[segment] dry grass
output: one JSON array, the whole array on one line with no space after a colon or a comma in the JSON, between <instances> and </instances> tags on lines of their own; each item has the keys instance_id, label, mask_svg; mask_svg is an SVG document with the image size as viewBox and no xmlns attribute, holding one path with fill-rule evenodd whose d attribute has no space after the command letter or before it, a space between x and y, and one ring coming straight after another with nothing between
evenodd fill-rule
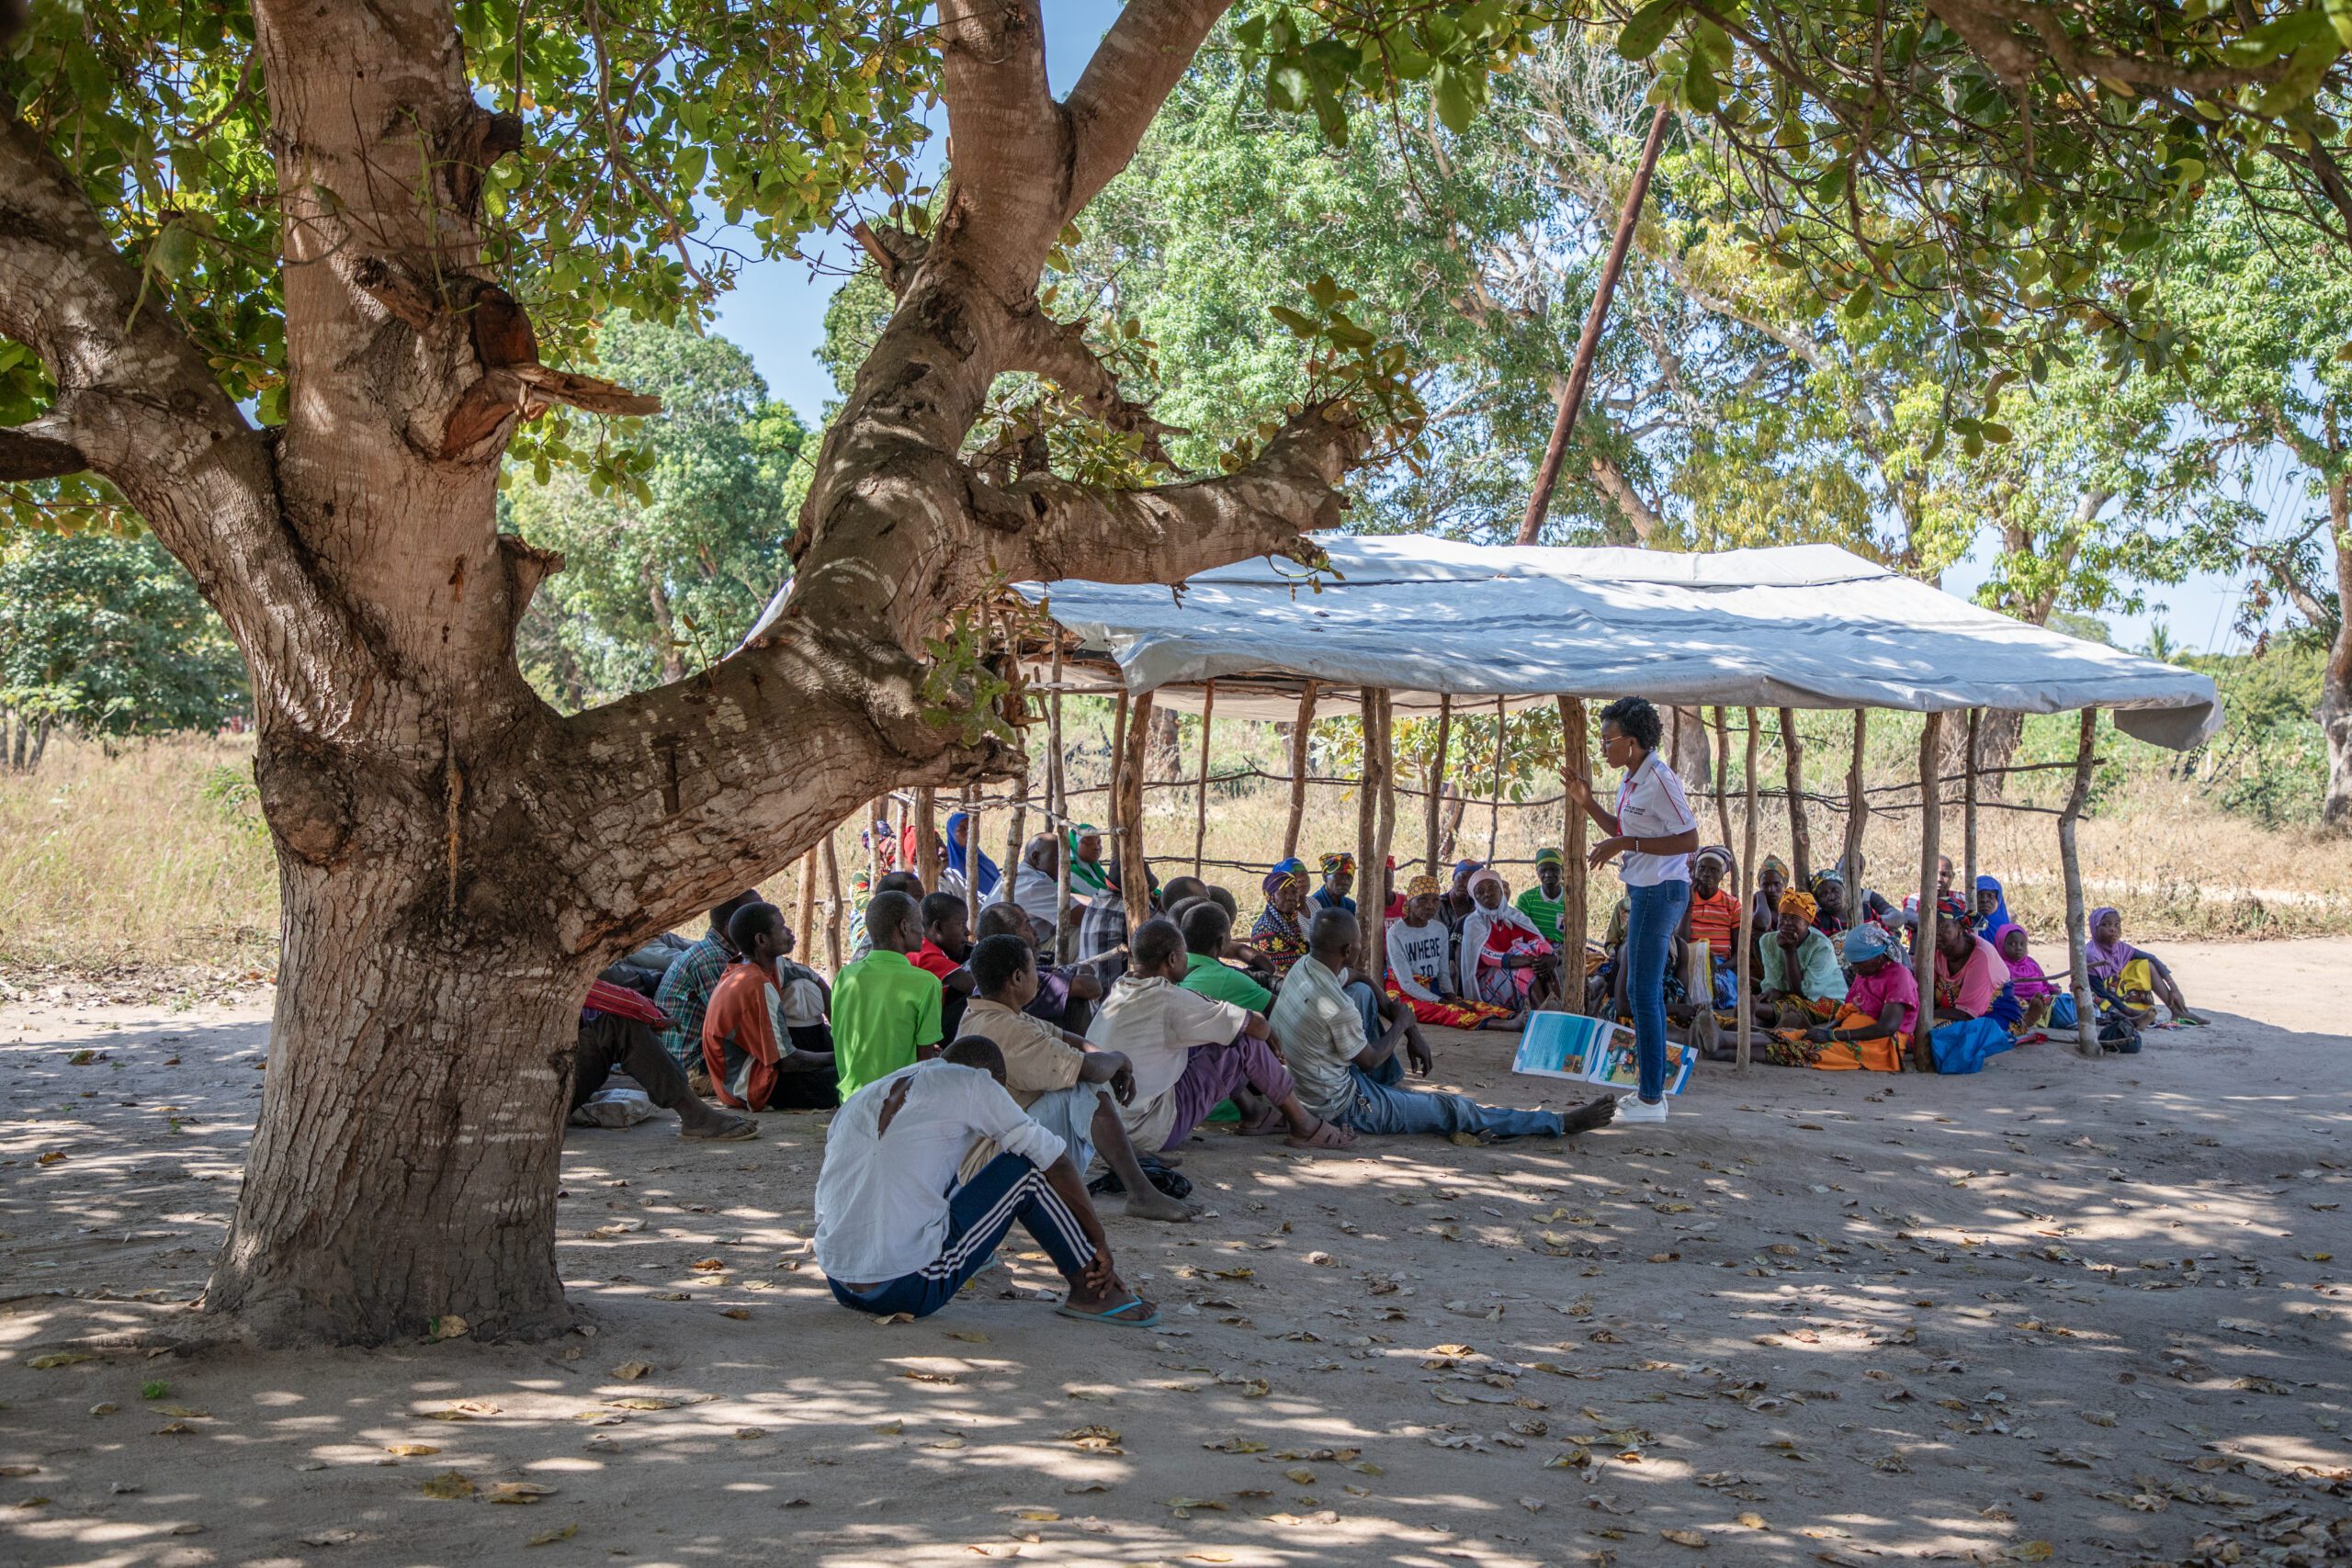
<instances>
[{"instance_id":1,"label":"dry grass","mask_svg":"<svg viewBox=\"0 0 2352 1568\"><path fill-rule=\"evenodd\" d=\"M181 964L239 972L274 968L277 937L277 882L268 841L252 805L250 742L192 738L132 744L109 756L96 745L56 742L37 775L0 774L0 971L20 974L51 966L83 973ZM2188 783L2157 779L2120 790L2080 834L2093 903L2117 904L2135 936L2216 938L2352 932L2352 852L2311 832L2266 830L2222 812ZM2006 881L2012 910L2046 945L2064 926L2053 818L1986 811L1982 818L1979 866ZM1206 856L1261 868L1278 856L1287 806L1283 785L1262 782L1248 791L1212 794ZM1872 818L1866 842L1872 884L1893 897L1917 879L1917 814ZM1189 787L1151 791L1150 843L1161 875L1190 868L1194 798ZM1354 848L1357 807L1351 789L1310 788L1301 853ZM1522 863L1561 836L1560 807L1504 804L1496 854ZM1272 731L1234 727L1232 761L1280 770ZM1487 857L1489 807L1481 799L1466 806L1455 853ZM1417 860L1425 840L1418 800L1406 800L1397 828L1398 860ZM1769 803L1758 824L1761 850L1788 854L1785 812ZM1816 857L1833 858L1843 824L1818 807L1810 820ZM1254 908L1257 873L1210 870ZM984 816L985 843L1001 856L1009 819L1001 808ZM1613 877L1595 885L1592 916L1597 932L1616 894ZM789 873L769 879L768 894L793 908L797 884ZM1961 827L1956 808L1944 819L1944 845L1958 858ZM838 841L844 870L860 863L854 830ZM1707 840L1722 836L1712 801L1699 800ZM1505 868L1515 887L1532 875L1524 863ZM1742 825L1733 801L1734 845Z\"/></svg>"}]
</instances>

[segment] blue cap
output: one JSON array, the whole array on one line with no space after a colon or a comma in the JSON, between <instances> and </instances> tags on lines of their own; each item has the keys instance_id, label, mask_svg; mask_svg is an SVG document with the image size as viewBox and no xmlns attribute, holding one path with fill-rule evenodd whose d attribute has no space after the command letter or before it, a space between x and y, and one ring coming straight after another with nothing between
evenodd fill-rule
<instances>
[{"instance_id":1,"label":"blue cap","mask_svg":"<svg viewBox=\"0 0 2352 1568\"><path fill-rule=\"evenodd\" d=\"M1846 961L1856 964L1890 955L1893 950L1891 941L1885 932L1874 924L1865 923L1849 929L1844 934L1842 945Z\"/></svg>"}]
</instances>

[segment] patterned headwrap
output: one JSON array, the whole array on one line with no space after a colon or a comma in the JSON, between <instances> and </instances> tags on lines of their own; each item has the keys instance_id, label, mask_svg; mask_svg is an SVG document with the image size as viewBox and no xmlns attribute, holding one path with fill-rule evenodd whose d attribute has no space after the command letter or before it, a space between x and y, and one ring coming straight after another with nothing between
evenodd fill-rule
<instances>
[{"instance_id":1,"label":"patterned headwrap","mask_svg":"<svg viewBox=\"0 0 2352 1568\"><path fill-rule=\"evenodd\" d=\"M1409 879L1407 885L1406 893L1408 897L1434 897L1441 893L1441 886L1438 878L1432 874L1419 874Z\"/></svg>"},{"instance_id":2,"label":"patterned headwrap","mask_svg":"<svg viewBox=\"0 0 2352 1568\"><path fill-rule=\"evenodd\" d=\"M1545 865L1560 866L1564 865L1564 856L1560 850L1553 848L1538 849L1534 858L1534 863L1538 869Z\"/></svg>"},{"instance_id":3,"label":"patterned headwrap","mask_svg":"<svg viewBox=\"0 0 2352 1568\"><path fill-rule=\"evenodd\" d=\"M1270 897L1283 883L1295 878L1304 881L1306 870L1303 861L1295 856L1281 862L1272 868L1262 880L1262 890Z\"/></svg>"},{"instance_id":4,"label":"patterned headwrap","mask_svg":"<svg viewBox=\"0 0 2352 1568\"><path fill-rule=\"evenodd\" d=\"M1776 908L1781 916L1793 912L1803 916L1809 922L1818 920L1818 904L1814 897L1804 892L1792 890L1783 895Z\"/></svg>"},{"instance_id":5,"label":"patterned headwrap","mask_svg":"<svg viewBox=\"0 0 2352 1568\"><path fill-rule=\"evenodd\" d=\"M1956 893L1948 893L1939 896L1937 900L1937 910L1939 915L1948 916L1965 922L1969 913L1967 901Z\"/></svg>"},{"instance_id":6,"label":"patterned headwrap","mask_svg":"<svg viewBox=\"0 0 2352 1568\"><path fill-rule=\"evenodd\" d=\"M1724 867L1727 876L1735 864L1731 851L1725 845L1709 845L1699 849L1694 856L1694 864L1697 860L1711 858L1718 860Z\"/></svg>"},{"instance_id":7,"label":"patterned headwrap","mask_svg":"<svg viewBox=\"0 0 2352 1568\"><path fill-rule=\"evenodd\" d=\"M1759 881L1765 873L1777 872L1785 885L1792 880L1789 864L1776 854L1767 854L1760 863L1758 874Z\"/></svg>"},{"instance_id":8,"label":"patterned headwrap","mask_svg":"<svg viewBox=\"0 0 2352 1568\"><path fill-rule=\"evenodd\" d=\"M1892 940L1883 929L1874 923L1865 923L1848 930L1843 939L1843 953L1848 963L1858 964L1878 958L1889 957L1892 953Z\"/></svg>"},{"instance_id":9,"label":"patterned headwrap","mask_svg":"<svg viewBox=\"0 0 2352 1568\"><path fill-rule=\"evenodd\" d=\"M1340 874L1352 874L1357 867L1354 855L1343 852L1321 854L1319 862L1322 873L1326 878Z\"/></svg>"}]
</instances>

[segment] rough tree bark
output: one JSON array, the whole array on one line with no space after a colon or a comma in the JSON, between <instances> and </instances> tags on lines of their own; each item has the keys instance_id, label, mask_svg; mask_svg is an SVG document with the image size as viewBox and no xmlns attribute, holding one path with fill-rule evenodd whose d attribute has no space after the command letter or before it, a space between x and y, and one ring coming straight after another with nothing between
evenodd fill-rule
<instances>
[{"instance_id":1,"label":"rough tree bark","mask_svg":"<svg viewBox=\"0 0 2352 1568\"><path fill-rule=\"evenodd\" d=\"M1299 552L1301 531L1336 525L1364 432L1342 409L1309 406L1235 475L1110 494L1037 472L1000 487L957 457L998 373L1043 368L1123 429L1148 424L1075 335L1046 318L1034 291L1056 234L1121 166L1221 11L1221 0L1134 0L1064 103L1048 95L1036 4L942 4L943 91L956 154L936 233L927 244L886 238L897 308L825 441L793 547L796 581L780 617L751 649L684 681L566 719L543 705L514 667L513 632L538 581L561 562L497 533L493 486L514 424L559 401L597 412L648 412L650 400L539 364L527 319L481 262L482 171L519 143L520 125L477 105L447 0L315 7L257 0L254 19L283 199L288 423L256 429L213 379L204 355L119 252L75 180L20 120L0 118L0 333L33 347L59 389L52 408L0 448L0 479L89 469L113 481L194 578L246 653L256 705L258 786L280 863L284 947L269 1068L243 1194L206 1299L264 1340L384 1341L459 1315L479 1334L544 1335L567 1323L552 1248L555 1184L574 1009L608 956L786 865L889 785L952 785L1011 770L1009 753L925 720L921 642L986 592L989 575L1160 581L1263 551Z\"/></svg>"}]
</instances>

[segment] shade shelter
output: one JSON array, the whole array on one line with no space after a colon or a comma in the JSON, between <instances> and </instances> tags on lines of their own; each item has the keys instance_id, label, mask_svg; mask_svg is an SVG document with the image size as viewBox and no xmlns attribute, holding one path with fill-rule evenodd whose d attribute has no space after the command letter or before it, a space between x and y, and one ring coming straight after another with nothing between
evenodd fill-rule
<instances>
[{"instance_id":1,"label":"shade shelter","mask_svg":"<svg viewBox=\"0 0 2352 1568\"><path fill-rule=\"evenodd\" d=\"M1177 587L1067 581L1014 585L1014 593L1049 616L1058 634L1027 662L1048 699L1053 770L1059 774L1059 699L1074 690L1118 696L1111 827L1130 866L1143 858L1140 773L1146 716L1152 705L1295 723L1288 854L1295 849L1306 729L1321 702L1349 702L1363 716L1365 763L1359 798L1360 860L1370 874L1386 860L1396 821L1391 728L1397 711L1435 716L1442 728L1456 708L1557 704L1566 739L1563 771L1584 774L1585 699L1631 694L1684 707L1725 707L1746 708L1747 837L1740 863L1744 998L1755 835L1757 709L1781 708L1787 736L1793 708L1849 709L1857 715L1844 859L1852 864L1868 809L1860 773L1865 714L1872 707L1923 712L1922 801L1939 799L1940 732L1947 714L1967 714L1966 800L1972 851L1977 790L1974 732L1983 709L2083 713L2072 796L2059 821L2075 997L2086 1048L2097 1049L2084 956L2084 908L2073 832L2090 784L2095 710L2108 707L2127 734L2179 750L2216 732L2222 719L2212 682L2194 672L2029 625L1973 604L1835 547L1814 545L1702 554L1469 545L1431 536L1320 536L1326 560L1314 566L1263 557L1199 574ZM1569 931L1584 931L1583 817L1568 811ZM1921 908L1933 908L1939 811L1925 809ZM1564 942L1568 997L1582 996L1582 942ZM1932 996L1932 942L1919 942L1923 998ZM1427 796L1428 832L1434 856L1438 801ZM1378 917L1364 899L1368 945L1379 938ZM1067 816L1059 792L1048 786L1047 815ZM1789 802L1802 811L1792 752ZM1743 1005L1740 1059L1747 1061L1748 1029Z\"/></svg>"}]
</instances>

